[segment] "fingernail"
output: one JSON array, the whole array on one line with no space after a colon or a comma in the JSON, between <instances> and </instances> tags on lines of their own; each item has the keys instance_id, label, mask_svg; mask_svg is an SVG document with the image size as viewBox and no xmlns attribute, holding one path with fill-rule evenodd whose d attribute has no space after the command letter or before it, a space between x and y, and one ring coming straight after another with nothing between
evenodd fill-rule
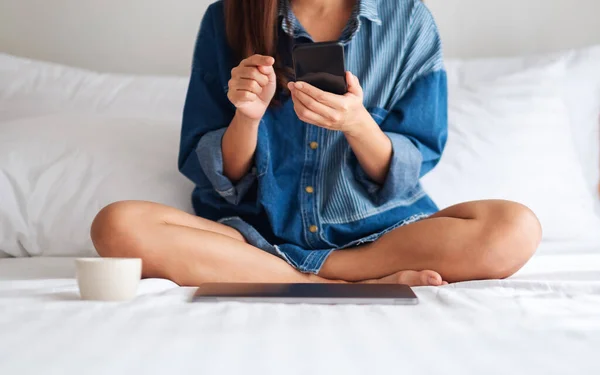
<instances>
[{"instance_id":1,"label":"fingernail","mask_svg":"<svg viewBox=\"0 0 600 375\"><path fill-rule=\"evenodd\" d=\"M430 277L429 279L429 283L433 285L437 285L438 283L438 282L437 278L433 277Z\"/></svg>"},{"instance_id":2,"label":"fingernail","mask_svg":"<svg viewBox=\"0 0 600 375\"><path fill-rule=\"evenodd\" d=\"M303 88L303 85L301 83L297 82L296 81L295 86L296 88L301 89Z\"/></svg>"}]
</instances>

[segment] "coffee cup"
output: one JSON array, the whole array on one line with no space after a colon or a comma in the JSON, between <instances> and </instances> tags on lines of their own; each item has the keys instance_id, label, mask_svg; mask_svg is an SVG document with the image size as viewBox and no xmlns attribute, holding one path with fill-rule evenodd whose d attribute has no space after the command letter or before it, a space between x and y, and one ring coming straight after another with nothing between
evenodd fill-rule
<instances>
[{"instance_id":1,"label":"coffee cup","mask_svg":"<svg viewBox=\"0 0 600 375\"><path fill-rule=\"evenodd\" d=\"M76 276L82 300L113 301L124 301L132 299L136 296L139 282L140 282L142 269L142 260L138 258L78 258L76 261Z\"/></svg>"}]
</instances>

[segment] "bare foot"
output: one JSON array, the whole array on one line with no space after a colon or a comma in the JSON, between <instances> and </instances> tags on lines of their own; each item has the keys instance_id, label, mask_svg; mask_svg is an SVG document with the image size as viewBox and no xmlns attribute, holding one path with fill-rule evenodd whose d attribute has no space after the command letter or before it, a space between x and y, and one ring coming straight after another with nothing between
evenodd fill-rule
<instances>
[{"instance_id":1,"label":"bare foot","mask_svg":"<svg viewBox=\"0 0 600 375\"><path fill-rule=\"evenodd\" d=\"M447 285L448 283L442 280L442 278L439 273L430 270L416 271L407 270L405 271L400 271L394 274L375 280L368 281L368 283L397 284L405 284L411 286L436 286Z\"/></svg>"}]
</instances>

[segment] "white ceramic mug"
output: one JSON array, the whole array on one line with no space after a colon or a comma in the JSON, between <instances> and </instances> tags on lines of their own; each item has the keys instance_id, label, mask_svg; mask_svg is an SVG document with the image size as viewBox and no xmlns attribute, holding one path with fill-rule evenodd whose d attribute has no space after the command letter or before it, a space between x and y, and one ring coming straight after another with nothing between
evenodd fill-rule
<instances>
[{"instance_id":1,"label":"white ceramic mug","mask_svg":"<svg viewBox=\"0 0 600 375\"><path fill-rule=\"evenodd\" d=\"M142 265L141 259L135 258L80 258L76 260L76 276L81 296L85 300L112 301L123 301L132 299L136 296L138 285L141 279Z\"/></svg>"}]
</instances>

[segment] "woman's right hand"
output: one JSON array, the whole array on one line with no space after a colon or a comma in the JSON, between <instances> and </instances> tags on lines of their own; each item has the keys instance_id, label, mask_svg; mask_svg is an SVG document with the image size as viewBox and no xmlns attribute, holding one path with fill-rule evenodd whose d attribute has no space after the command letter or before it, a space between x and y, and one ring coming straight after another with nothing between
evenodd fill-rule
<instances>
[{"instance_id":1,"label":"woman's right hand","mask_svg":"<svg viewBox=\"0 0 600 375\"><path fill-rule=\"evenodd\" d=\"M228 97L239 113L253 120L260 120L263 116L269 105L276 91L276 77L273 66L275 61L273 57L255 54L245 59L236 67L231 72L231 78L228 83L229 88L228 93Z\"/></svg>"}]
</instances>

